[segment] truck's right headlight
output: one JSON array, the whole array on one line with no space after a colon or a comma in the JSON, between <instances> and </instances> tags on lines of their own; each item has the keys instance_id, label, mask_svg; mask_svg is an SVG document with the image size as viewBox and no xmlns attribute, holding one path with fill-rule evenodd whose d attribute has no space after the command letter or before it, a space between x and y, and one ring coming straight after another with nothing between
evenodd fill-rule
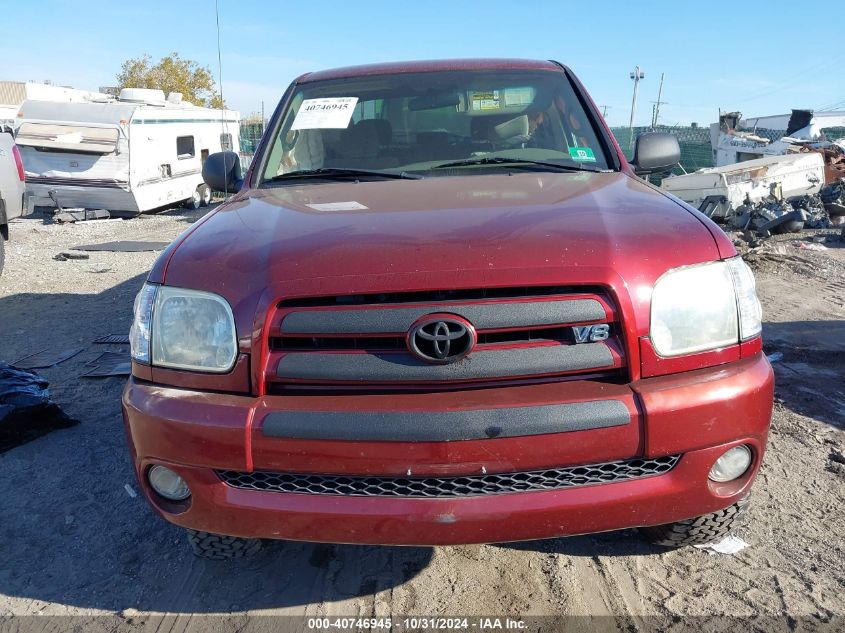
<instances>
[{"instance_id":1,"label":"truck's right headlight","mask_svg":"<svg viewBox=\"0 0 845 633\"><path fill-rule=\"evenodd\" d=\"M229 304L219 295L202 291L149 284L145 284L136 300L134 321L130 334L131 352L134 360L155 366L215 373L227 372L233 367L237 354L237 342L233 315Z\"/></svg>"},{"instance_id":2,"label":"truck's right headlight","mask_svg":"<svg viewBox=\"0 0 845 633\"><path fill-rule=\"evenodd\" d=\"M669 357L715 349L737 343L757 335L761 329L761 312L754 285L753 276L741 258L736 258L670 270L658 279L652 291L650 337L655 351L662 356Z\"/></svg>"}]
</instances>

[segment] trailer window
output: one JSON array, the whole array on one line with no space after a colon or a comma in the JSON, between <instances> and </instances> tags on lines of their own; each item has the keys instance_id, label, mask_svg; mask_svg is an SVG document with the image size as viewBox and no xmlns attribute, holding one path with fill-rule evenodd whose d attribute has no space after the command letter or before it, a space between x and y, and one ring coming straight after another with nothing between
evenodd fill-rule
<instances>
[{"instance_id":1,"label":"trailer window","mask_svg":"<svg viewBox=\"0 0 845 633\"><path fill-rule=\"evenodd\" d=\"M176 143L177 158L181 160L195 157L195 153L194 136L183 136L178 138L177 136Z\"/></svg>"},{"instance_id":2,"label":"trailer window","mask_svg":"<svg viewBox=\"0 0 845 633\"><path fill-rule=\"evenodd\" d=\"M42 151L58 151L80 153L108 154L116 151L119 135L118 129L114 127L92 127L77 125L67 125L25 122L21 124L16 137L16 144L23 146L29 146Z\"/></svg>"},{"instance_id":3,"label":"trailer window","mask_svg":"<svg viewBox=\"0 0 845 633\"><path fill-rule=\"evenodd\" d=\"M229 151L232 150L232 133L221 133L220 137L221 149L225 151Z\"/></svg>"}]
</instances>

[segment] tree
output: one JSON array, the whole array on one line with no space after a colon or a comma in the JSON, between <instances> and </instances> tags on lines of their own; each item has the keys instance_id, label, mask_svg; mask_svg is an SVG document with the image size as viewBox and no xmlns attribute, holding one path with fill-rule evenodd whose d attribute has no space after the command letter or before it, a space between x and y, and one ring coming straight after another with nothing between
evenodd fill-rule
<instances>
[{"instance_id":1,"label":"tree","mask_svg":"<svg viewBox=\"0 0 845 633\"><path fill-rule=\"evenodd\" d=\"M196 61L184 59L174 51L154 65L149 55L124 61L121 66L121 71L117 76L118 89L129 87L159 89L168 94L172 92L182 93L184 100L199 106L222 108L224 104L209 68L200 66Z\"/></svg>"}]
</instances>

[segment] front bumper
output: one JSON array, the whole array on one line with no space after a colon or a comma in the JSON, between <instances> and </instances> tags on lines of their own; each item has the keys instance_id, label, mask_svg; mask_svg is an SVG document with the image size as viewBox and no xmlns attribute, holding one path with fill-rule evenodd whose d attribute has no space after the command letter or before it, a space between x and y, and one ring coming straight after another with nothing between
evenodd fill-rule
<instances>
[{"instance_id":1,"label":"front bumper","mask_svg":"<svg viewBox=\"0 0 845 633\"><path fill-rule=\"evenodd\" d=\"M271 438L261 437L262 421L276 409L290 409L289 397L256 398L173 389L130 380L123 397L124 420L141 488L153 507L167 520L184 527L237 536L345 543L432 545L527 540L667 523L723 509L748 493L763 456L771 412L773 384L772 370L762 353L751 358L710 369L639 381L623 388L628 394L632 416L629 426L530 436L448 442L369 442ZM654 457L683 453L675 468L664 474L618 482L544 491L442 498L372 497L290 493L236 488L223 483L214 470L268 470L292 472L402 476L412 469L414 476L463 475L480 471L504 473L645 456ZM741 442L754 448L754 465L740 480L716 485L706 477L713 463L728 448ZM171 504L157 496L146 482L145 471L153 464L167 464L185 479L193 493L188 503ZM577 390L577 383L526 391L535 396L550 389ZM332 407L355 401L338 397Z\"/></svg>"}]
</instances>

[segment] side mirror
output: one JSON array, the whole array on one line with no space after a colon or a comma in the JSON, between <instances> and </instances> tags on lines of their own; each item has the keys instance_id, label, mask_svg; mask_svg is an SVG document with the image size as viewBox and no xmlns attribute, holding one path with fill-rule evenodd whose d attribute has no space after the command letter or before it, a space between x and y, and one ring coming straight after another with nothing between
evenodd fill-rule
<instances>
[{"instance_id":1,"label":"side mirror","mask_svg":"<svg viewBox=\"0 0 845 633\"><path fill-rule=\"evenodd\" d=\"M202 166L202 177L205 183L214 191L237 193L243 185L243 176L238 154L231 151L224 151L209 155Z\"/></svg>"},{"instance_id":2,"label":"side mirror","mask_svg":"<svg viewBox=\"0 0 845 633\"><path fill-rule=\"evenodd\" d=\"M680 162L680 148L677 139L674 135L663 132L646 132L637 137L635 145L633 159L629 162L637 175L645 175L670 169Z\"/></svg>"}]
</instances>

